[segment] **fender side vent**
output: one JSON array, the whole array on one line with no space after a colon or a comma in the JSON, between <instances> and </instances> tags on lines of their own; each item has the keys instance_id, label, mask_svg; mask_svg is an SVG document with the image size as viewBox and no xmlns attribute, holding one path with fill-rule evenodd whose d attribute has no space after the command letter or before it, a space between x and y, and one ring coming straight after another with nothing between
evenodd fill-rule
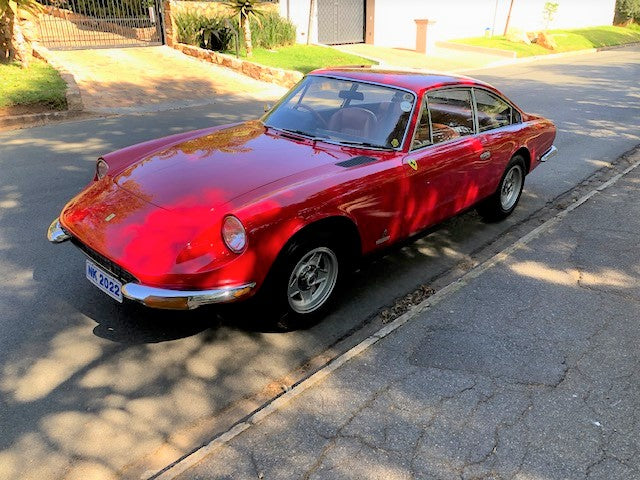
<instances>
[{"instance_id":1,"label":"fender side vent","mask_svg":"<svg viewBox=\"0 0 640 480\"><path fill-rule=\"evenodd\" d=\"M336 163L336 165L346 168L365 164L377 161L375 158L367 156L358 156L347 160Z\"/></svg>"}]
</instances>

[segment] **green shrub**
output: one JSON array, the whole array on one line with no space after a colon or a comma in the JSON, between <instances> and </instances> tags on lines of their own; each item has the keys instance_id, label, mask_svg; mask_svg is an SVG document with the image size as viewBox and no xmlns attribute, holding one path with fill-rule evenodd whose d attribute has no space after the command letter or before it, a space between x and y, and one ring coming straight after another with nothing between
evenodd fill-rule
<instances>
[{"instance_id":1,"label":"green shrub","mask_svg":"<svg viewBox=\"0 0 640 480\"><path fill-rule=\"evenodd\" d=\"M200 47L212 50L221 51L229 50L235 46L235 42L234 38L238 32L233 28L233 24L228 18L220 17L207 18L206 23L202 24L201 28L198 33L197 38Z\"/></svg>"},{"instance_id":2,"label":"green shrub","mask_svg":"<svg viewBox=\"0 0 640 480\"><path fill-rule=\"evenodd\" d=\"M295 26L289 21L283 18L275 12L269 12L261 16L259 25L256 19L252 19L251 23L252 41L254 47L272 49L281 46L294 45L296 38L296 33Z\"/></svg>"},{"instance_id":3,"label":"green shrub","mask_svg":"<svg viewBox=\"0 0 640 480\"><path fill-rule=\"evenodd\" d=\"M198 34L203 27L210 20L206 16L193 12L180 12L175 17L175 22L177 30L176 34L176 38L178 42L195 46L199 46Z\"/></svg>"},{"instance_id":4,"label":"green shrub","mask_svg":"<svg viewBox=\"0 0 640 480\"><path fill-rule=\"evenodd\" d=\"M229 18L225 16L208 16L193 12L179 12L175 18L177 31L176 35L178 42L216 50L231 50L235 48L234 39L235 34L238 30L237 18ZM254 47L271 49L281 46L291 45L295 43L296 33L294 25L274 12L269 12L260 17L260 24L254 18L251 23L252 39ZM244 45L243 35L238 35L242 48Z\"/></svg>"},{"instance_id":5,"label":"green shrub","mask_svg":"<svg viewBox=\"0 0 640 480\"><path fill-rule=\"evenodd\" d=\"M616 0L616 7L615 14L614 23L618 24L631 20L640 23L640 0Z\"/></svg>"}]
</instances>

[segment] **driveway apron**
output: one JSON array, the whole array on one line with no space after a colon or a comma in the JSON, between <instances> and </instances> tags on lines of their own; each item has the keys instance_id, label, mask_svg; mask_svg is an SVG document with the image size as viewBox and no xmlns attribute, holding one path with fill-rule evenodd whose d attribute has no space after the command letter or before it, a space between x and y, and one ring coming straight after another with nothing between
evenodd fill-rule
<instances>
[{"instance_id":1,"label":"driveway apron","mask_svg":"<svg viewBox=\"0 0 640 480\"><path fill-rule=\"evenodd\" d=\"M283 87L255 80L229 69L192 58L165 46L151 47L77 50L52 52L74 77L80 89L84 106L87 111L102 113L141 113L217 103L223 101L226 95L254 98L258 101L267 98L278 98L286 91Z\"/></svg>"}]
</instances>

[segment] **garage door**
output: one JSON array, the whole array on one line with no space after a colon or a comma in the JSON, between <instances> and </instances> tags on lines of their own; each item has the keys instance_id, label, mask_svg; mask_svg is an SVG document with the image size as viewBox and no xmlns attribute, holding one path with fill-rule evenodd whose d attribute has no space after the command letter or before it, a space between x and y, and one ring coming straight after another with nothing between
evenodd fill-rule
<instances>
[{"instance_id":1,"label":"garage door","mask_svg":"<svg viewBox=\"0 0 640 480\"><path fill-rule=\"evenodd\" d=\"M318 26L318 43L331 44L354 43L363 43L365 40L365 0L317 0Z\"/></svg>"}]
</instances>

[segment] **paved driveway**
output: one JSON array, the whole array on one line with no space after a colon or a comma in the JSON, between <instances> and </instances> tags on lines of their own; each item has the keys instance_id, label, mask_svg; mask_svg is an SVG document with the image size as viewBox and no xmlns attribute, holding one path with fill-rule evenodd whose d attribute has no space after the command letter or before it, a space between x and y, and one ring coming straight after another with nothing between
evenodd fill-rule
<instances>
[{"instance_id":1,"label":"paved driveway","mask_svg":"<svg viewBox=\"0 0 640 480\"><path fill-rule=\"evenodd\" d=\"M85 110L102 113L132 113L164 110L215 103L220 94L238 93L249 98L280 97L286 90L281 87L252 79L237 72L192 58L166 46L148 47L60 51L52 52L58 59L73 74L80 88Z\"/></svg>"}]
</instances>

